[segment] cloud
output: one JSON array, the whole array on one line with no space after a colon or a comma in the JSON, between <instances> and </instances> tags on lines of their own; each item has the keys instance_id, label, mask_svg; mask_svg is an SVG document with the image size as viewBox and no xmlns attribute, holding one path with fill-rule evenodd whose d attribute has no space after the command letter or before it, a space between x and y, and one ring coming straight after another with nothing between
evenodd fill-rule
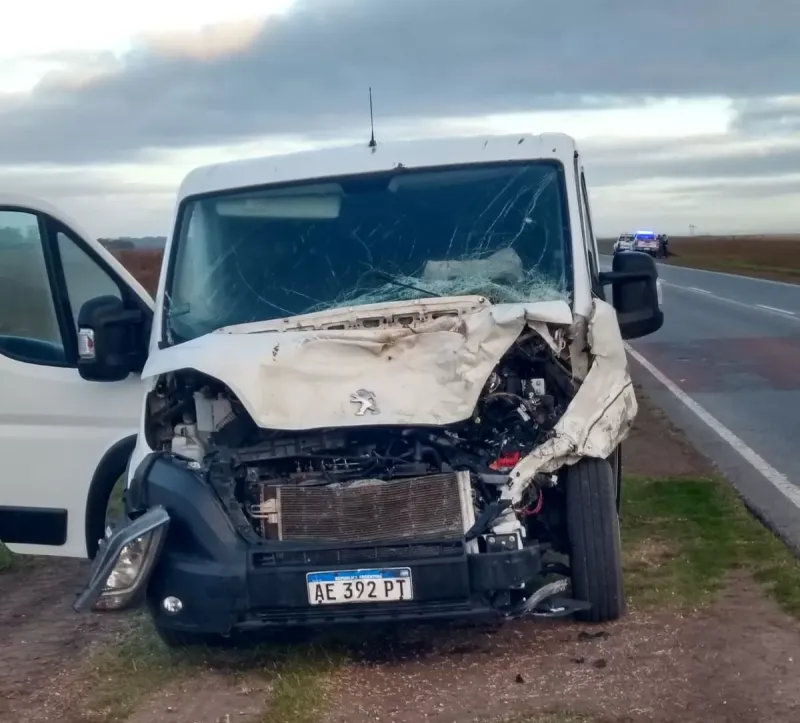
<instances>
[{"instance_id":1,"label":"cloud","mask_svg":"<svg viewBox=\"0 0 800 723\"><path fill-rule=\"evenodd\" d=\"M755 142L732 143L720 135L689 139L638 139L634 141L591 141L581 144L598 234L612 234L637 225L655 225L671 233L684 233L689 222L697 224L705 231L736 232L788 231L800 226L800 208L795 200L800 192L800 145L762 148ZM168 234L176 189L188 165L182 154L174 154L169 163L159 166L127 164L116 166L83 166L78 172L73 168L0 168L0 187L51 200L102 236ZM245 146L227 149L231 155L258 155L262 149ZM268 148L263 151L293 150ZM219 150L208 155L219 156Z\"/></svg>"},{"instance_id":2,"label":"cloud","mask_svg":"<svg viewBox=\"0 0 800 723\"><path fill-rule=\"evenodd\" d=\"M789 96L788 97L748 99L739 102L736 107L737 113L731 129L750 135L783 134L797 133L800 129L800 96Z\"/></svg>"},{"instance_id":3,"label":"cloud","mask_svg":"<svg viewBox=\"0 0 800 723\"><path fill-rule=\"evenodd\" d=\"M771 0L768 12L752 0L605 0L542 0L299 0L288 12L268 19L260 27L215 34L214 53L201 53L203 45L184 36L141 45L116 64L90 63L93 72L68 76L56 70L32 94L0 100L0 156L8 163L85 163L135 158L143 149L193 147L288 133L323 139L367 128L366 88L373 85L378 119L415 120L570 107L646 97L724 95L747 98L790 93L797 81L787 68L800 67L800 45L796 41L800 7L796 0Z\"/></svg>"},{"instance_id":4,"label":"cloud","mask_svg":"<svg viewBox=\"0 0 800 723\"><path fill-rule=\"evenodd\" d=\"M682 182L704 179L719 185L743 179L776 177L775 182L780 185L780 177L798 173L800 169L800 142L787 140L777 143L723 136L711 136L684 140L674 139L658 139L633 143L612 143L600 144L588 142L581 145L588 165L587 176L591 171L592 183L606 185L652 179L669 179Z\"/></svg>"},{"instance_id":5,"label":"cloud","mask_svg":"<svg viewBox=\"0 0 800 723\"><path fill-rule=\"evenodd\" d=\"M137 169L83 167L78 173L72 168L49 168L41 169L26 167L0 168L0 189L8 189L16 195L46 199L64 210L96 236L150 235L167 233L177 184L165 181L131 180Z\"/></svg>"}]
</instances>

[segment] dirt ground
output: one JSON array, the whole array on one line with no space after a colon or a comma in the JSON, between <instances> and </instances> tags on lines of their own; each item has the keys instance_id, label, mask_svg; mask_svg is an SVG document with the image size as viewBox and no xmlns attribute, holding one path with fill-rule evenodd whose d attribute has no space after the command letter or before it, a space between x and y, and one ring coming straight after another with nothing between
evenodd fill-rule
<instances>
[{"instance_id":1,"label":"dirt ground","mask_svg":"<svg viewBox=\"0 0 800 723\"><path fill-rule=\"evenodd\" d=\"M617 723L639 721L702 723L794 722L800 719L800 626L767 600L754 582L744 575L735 578L714 605L687 614L633 611L622 621L594 629L568 622L516 622L500 627L422 628L364 645L326 679L327 703L318 719L327 723L386 721L461 723L486 720L553 721L579 720L560 716L565 706L595 723ZM85 566L55 560L0 576L0 717L2 723L59 721L85 723L83 703L90 684L85 665L98 648L114 644L126 618L73 614L69 607ZM226 676L210 671L201 672L194 681L183 679L141 700L129 720L136 722L213 723L269 721L269 684L251 675ZM656 477L697 477L713 474L713 467L645 400L626 450L627 472Z\"/></svg>"},{"instance_id":2,"label":"dirt ground","mask_svg":"<svg viewBox=\"0 0 800 723\"><path fill-rule=\"evenodd\" d=\"M115 634L124 624L124 620L96 615L80 616L72 612L70 606L88 565L70 560L52 560L13 572L0 574L0 722L66 720L67 713L79 706L83 687L78 671L81 665L97 647L112 642Z\"/></svg>"},{"instance_id":3,"label":"dirt ground","mask_svg":"<svg viewBox=\"0 0 800 723\"><path fill-rule=\"evenodd\" d=\"M532 624L520 621L492 631L470 634L466 643L460 633L428 638L422 649L401 650L384 662L353 663L338 672L333 687L337 697L326 719L330 723L364 723L381 720L407 723L472 721L561 712L580 713L595 721L622 723L627 721L733 723L797 721L800 710L800 628L762 598L751 582L731 587L714 607L685 617L668 614L634 614L624 621L594 629L567 623Z\"/></svg>"},{"instance_id":4,"label":"dirt ground","mask_svg":"<svg viewBox=\"0 0 800 723\"><path fill-rule=\"evenodd\" d=\"M671 237L669 243L670 257L664 262L673 265L684 266L784 281L792 283L800 283L800 233L779 235L756 235ZM599 244L601 253L610 253L615 239L603 239Z\"/></svg>"}]
</instances>

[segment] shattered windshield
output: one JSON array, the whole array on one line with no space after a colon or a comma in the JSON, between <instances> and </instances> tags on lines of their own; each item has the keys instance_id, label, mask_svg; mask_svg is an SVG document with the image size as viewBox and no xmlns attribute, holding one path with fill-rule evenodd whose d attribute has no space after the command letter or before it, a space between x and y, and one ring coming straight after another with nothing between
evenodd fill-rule
<instances>
[{"instance_id":1,"label":"shattered windshield","mask_svg":"<svg viewBox=\"0 0 800 723\"><path fill-rule=\"evenodd\" d=\"M482 294L495 303L568 299L570 294L569 231L562 165L549 161L523 163L487 164L410 171L399 167L393 172L339 177L314 183L284 185L201 197L184 204L168 280L165 307L165 337L170 344L190 339L224 326L278 318L345 306L437 296Z\"/></svg>"}]
</instances>

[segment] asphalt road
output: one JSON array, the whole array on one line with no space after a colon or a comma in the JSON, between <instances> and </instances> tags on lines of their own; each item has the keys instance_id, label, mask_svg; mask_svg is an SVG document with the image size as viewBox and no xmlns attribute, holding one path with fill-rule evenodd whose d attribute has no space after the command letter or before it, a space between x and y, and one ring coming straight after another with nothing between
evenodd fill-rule
<instances>
[{"instance_id":1,"label":"asphalt road","mask_svg":"<svg viewBox=\"0 0 800 723\"><path fill-rule=\"evenodd\" d=\"M800 554L800 286L658 264L663 291L664 327L653 335L630 342L632 373L648 394L663 407L672 421L684 430L737 487L753 509ZM610 266L610 257L603 257L604 266Z\"/></svg>"}]
</instances>

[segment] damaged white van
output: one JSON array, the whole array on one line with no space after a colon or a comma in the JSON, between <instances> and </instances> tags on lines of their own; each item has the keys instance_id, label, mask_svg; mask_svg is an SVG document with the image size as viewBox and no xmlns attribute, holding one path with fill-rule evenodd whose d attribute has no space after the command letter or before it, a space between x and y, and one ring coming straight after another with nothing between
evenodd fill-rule
<instances>
[{"instance_id":1,"label":"damaged white van","mask_svg":"<svg viewBox=\"0 0 800 723\"><path fill-rule=\"evenodd\" d=\"M439 140L332 149L203 167L191 172L180 188L155 302L105 249L54 208L20 199L0 199L0 269L16 264L0 308L0 450L5 470L0 501L0 537L15 552L95 558L90 579L74 605L77 610L121 610L146 601L160 634L171 645L273 627L483 616L577 616L592 621L612 620L624 612L617 510L621 478L621 451L637 409L622 340L650 334L663 324L654 261L636 252L615 254L612 272L600 270L582 164L573 140L563 134ZM128 470L124 522L104 533L105 512L113 483Z\"/></svg>"}]
</instances>

